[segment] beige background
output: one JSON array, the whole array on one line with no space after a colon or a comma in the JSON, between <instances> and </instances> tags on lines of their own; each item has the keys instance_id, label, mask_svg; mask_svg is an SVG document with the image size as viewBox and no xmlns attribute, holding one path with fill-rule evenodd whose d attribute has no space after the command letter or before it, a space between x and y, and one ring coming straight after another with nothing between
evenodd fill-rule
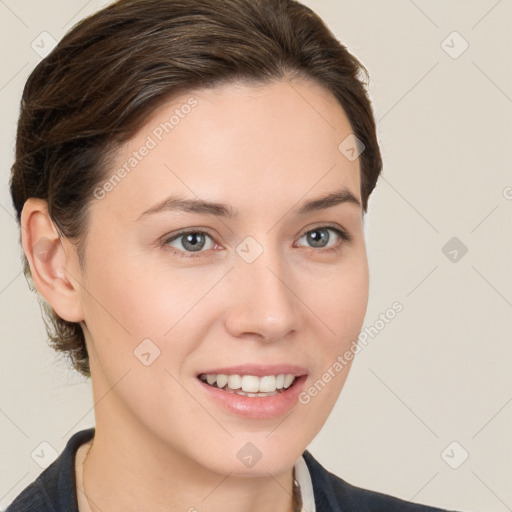
<instances>
[{"instance_id":1,"label":"beige background","mask_svg":"<svg viewBox=\"0 0 512 512\"><path fill-rule=\"evenodd\" d=\"M354 484L411 500L458 510L481 512L512 510L512 381L510 369L512 358L512 164L510 154L512 142L512 0L399 0L310 0L305 2L321 15L344 44L367 66L385 164L383 175L372 197L366 227L370 265L370 301L364 327L375 327L366 347L359 353L343 393L326 424L309 449L327 469ZM45 344L45 334L36 298L30 293L21 271L18 233L7 185L12 159L19 100L25 80L41 57L31 46L33 41L60 39L76 21L107 3L96 0L0 0L0 99L3 111L0 125L2 184L0 191L0 216L3 261L0 276L1 343L0 348L0 510L43 470L30 455L50 443L42 448L48 461L61 450L72 433L95 424L89 383L65 367ZM383 328L376 320L397 300L405 309ZM455 245L441 250L453 236ZM462 256L462 244L469 250Z\"/></svg>"}]
</instances>

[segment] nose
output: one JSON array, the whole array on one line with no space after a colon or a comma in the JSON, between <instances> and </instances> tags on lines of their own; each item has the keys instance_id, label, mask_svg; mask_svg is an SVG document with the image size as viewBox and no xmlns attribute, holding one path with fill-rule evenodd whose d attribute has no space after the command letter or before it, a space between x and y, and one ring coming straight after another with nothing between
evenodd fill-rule
<instances>
[{"instance_id":1,"label":"nose","mask_svg":"<svg viewBox=\"0 0 512 512\"><path fill-rule=\"evenodd\" d=\"M242 260L237 261L234 269L230 273L232 290L231 305L225 318L225 324L228 331L232 336L239 338L252 338L264 341L272 342L283 338L295 330L299 330L302 317L299 308L301 302L293 290L293 282L289 264L278 261L278 257L270 256L266 250L257 260L249 264Z\"/></svg>"}]
</instances>

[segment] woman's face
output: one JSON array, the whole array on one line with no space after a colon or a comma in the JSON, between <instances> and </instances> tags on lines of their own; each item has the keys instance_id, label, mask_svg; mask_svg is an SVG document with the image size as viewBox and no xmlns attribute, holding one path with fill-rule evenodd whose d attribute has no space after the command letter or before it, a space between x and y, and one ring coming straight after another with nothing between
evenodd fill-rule
<instances>
[{"instance_id":1,"label":"woman's face","mask_svg":"<svg viewBox=\"0 0 512 512\"><path fill-rule=\"evenodd\" d=\"M161 106L135 138L122 147L91 202L84 275L81 279L81 300L95 396L97 428L110 429L118 436L136 434L158 448L163 457L173 454L216 472L261 476L287 471L323 426L345 382L350 364L336 364L358 336L365 316L368 296L368 270L362 220L359 161L350 150L351 125L335 98L320 86L307 81L288 82L284 80L262 85L232 84L193 91ZM213 387L199 378L203 374L221 374L219 385L274 392L276 384L282 388L271 396L243 396ZM337 192L339 199L315 204L315 200ZM291 377L283 380L282 374L295 375L294 383L283 392Z\"/></svg>"}]
</instances>

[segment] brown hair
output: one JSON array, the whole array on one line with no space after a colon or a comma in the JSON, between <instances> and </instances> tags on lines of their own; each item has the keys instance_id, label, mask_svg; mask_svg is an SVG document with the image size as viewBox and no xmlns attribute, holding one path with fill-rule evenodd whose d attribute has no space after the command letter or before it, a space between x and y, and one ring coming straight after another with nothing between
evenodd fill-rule
<instances>
[{"instance_id":1,"label":"brown hair","mask_svg":"<svg viewBox=\"0 0 512 512\"><path fill-rule=\"evenodd\" d=\"M366 147L360 156L362 208L366 214L369 197L376 184L382 165L371 104L365 89L369 78L367 70L335 37L320 18L310 9L294 0L119 0L76 24L45 59L33 70L24 87L18 124L15 155L10 184L13 202L19 222L24 202L31 197L47 200L49 214L59 233L74 243L83 269L88 204L92 200L94 187L103 180L115 149L135 135L153 111L171 96L198 87L212 86L237 80L265 83L270 80L298 76L312 79L329 90L338 100L350 121L354 134ZM88 356L81 325L61 319L46 302L41 301L50 343L57 350L67 353L74 368L84 375L90 376ZM23 253L23 270L32 292L34 287L27 258Z\"/></svg>"}]
</instances>

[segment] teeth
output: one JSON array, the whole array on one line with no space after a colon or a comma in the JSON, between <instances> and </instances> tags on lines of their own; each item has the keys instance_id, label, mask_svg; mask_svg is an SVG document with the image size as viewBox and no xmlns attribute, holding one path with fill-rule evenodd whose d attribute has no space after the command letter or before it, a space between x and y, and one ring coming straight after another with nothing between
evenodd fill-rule
<instances>
[{"instance_id":1,"label":"teeth","mask_svg":"<svg viewBox=\"0 0 512 512\"><path fill-rule=\"evenodd\" d=\"M257 393L259 390L259 385L260 379L255 376L246 375L242 376L242 389L244 392L251 393Z\"/></svg>"},{"instance_id":2,"label":"teeth","mask_svg":"<svg viewBox=\"0 0 512 512\"><path fill-rule=\"evenodd\" d=\"M227 383L228 387L234 390L242 388L241 387L241 376L239 375L229 375ZM221 377L224 375L220 375ZM218 374L217 379L219 376Z\"/></svg>"},{"instance_id":3,"label":"teeth","mask_svg":"<svg viewBox=\"0 0 512 512\"><path fill-rule=\"evenodd\" d=\"M258 396L257 393L267 393L271 394L277 391L289 388L296 378L294 374L287 374L271 375L260 377L249 375L242 375L208 374L200 374L201 380L205 381L210 385L220 388L225 388L226 391L233 390L241 390L240 393L249 396Z\"/></svg>"},{"instance_id":4,"label":"teeth","mask_svg":"<svg viewBox=\"0 0 512 512\"><path fill-rule=\"evenodd\" d=\"M277 389L276 384L276 377L274 376L265 376L260 379L259 380L259 387L258 391L261 392L272 392L276 390Z\"/></svg>"},{"instance_id":5,"label":"teeth","mask_svg":"<svg viewBox=\"0 0 512 512\"><path fill-rule=\"evenodd\" d=\"M294 379L294 375L290 374L288 374L285 376L284 383L284 388L288 388L292 383Z\"/></svg>"},{"instance_id":6,"label":"teeth","mask_svg":"<svg viewBox=\"0 0 512 512\"><path fill-rule=\"evenodd\" d=\"M217 375L216 381L219 388L223 388L228 382L228 376L219 374L221 375Z\"/></svg>"}]
</instances>

